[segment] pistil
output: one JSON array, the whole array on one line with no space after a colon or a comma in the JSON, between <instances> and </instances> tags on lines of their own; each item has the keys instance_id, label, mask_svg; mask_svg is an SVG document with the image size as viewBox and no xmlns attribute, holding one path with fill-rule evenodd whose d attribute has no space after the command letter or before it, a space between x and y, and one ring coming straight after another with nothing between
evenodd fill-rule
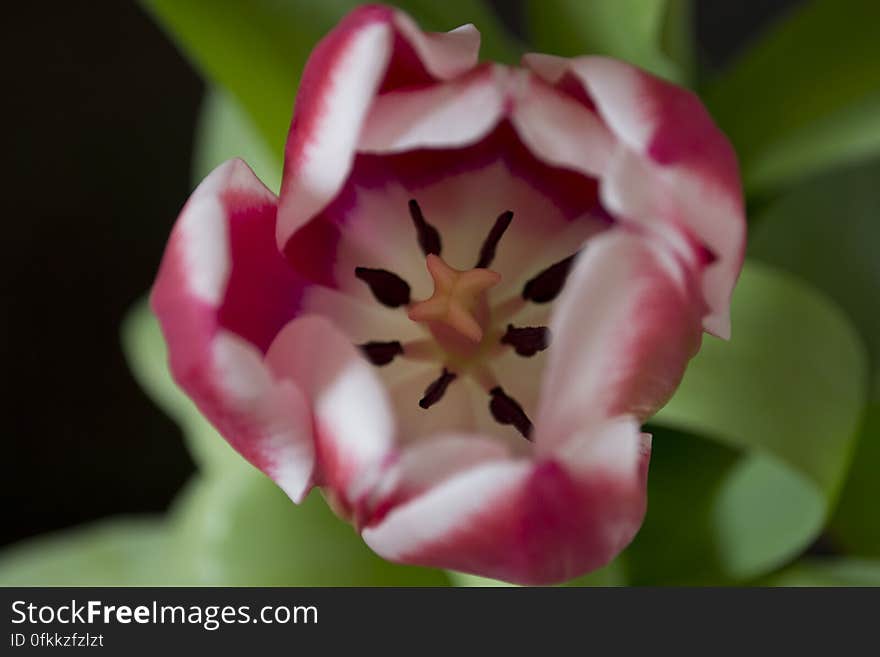
<instances>
[{"instance_id":1,"label":"pistil","mask_svg":"<svg viewBox=\"0 0 880 657\"><path fill-rule=\"evenodd\" d=\"M486 291L502 280L500 275L488 269L478 268L465 271L456 270L448 265L438 255L430 254L426 257L427 268L434 282L434 293L430 298L410 305L408 316L414 321L426 323L434 336L443 347L457 354L471 352L482 340L489 318L488 305L486 301Z\"/></svg>"}]
</instances>

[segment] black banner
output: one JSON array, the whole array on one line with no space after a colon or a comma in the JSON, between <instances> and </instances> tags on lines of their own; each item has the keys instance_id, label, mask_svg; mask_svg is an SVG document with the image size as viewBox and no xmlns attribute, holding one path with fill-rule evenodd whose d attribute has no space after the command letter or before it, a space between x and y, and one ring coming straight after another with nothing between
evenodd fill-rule
<instances>
[{"instance_id":1,"label":"black banner","mask_svg":"<svg viewBox=\"0 0 880 657\"><path fill-rule=\"evenodd\" d=\"M468 651L480 647L497 651L515 649L574 650L578 652L656 650L660 648L714 650L735 648L761 654L774 643L789 654L798 644L815 650L823 644L836 654L849 647L866 647L875 652L874 627L880 607L880 589L614 589L524 588L453 589L205 588L197 589L45 588L41 589L2 589L5 624L2 654L23 654L37 650L90 649L109 654L176 654L191 650L236 654L257 649L279 649L291 654L318 648L323 656L354 648L370 653L404 649L410 654L440 650Z\"/></svg>"}]
</instances>

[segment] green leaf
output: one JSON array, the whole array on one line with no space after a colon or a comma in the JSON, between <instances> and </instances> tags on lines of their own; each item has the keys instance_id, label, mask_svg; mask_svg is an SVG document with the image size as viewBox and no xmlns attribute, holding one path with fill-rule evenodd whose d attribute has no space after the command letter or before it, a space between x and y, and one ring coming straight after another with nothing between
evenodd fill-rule
<instances>
[{"instance_id":1,"label":"green leaf","mask_svg":"<svg viewBox=\"0 0 880 657\"><path fill-rule=\"evenodd\" d=\"M311 50L342 16L358 4L355 0L324 0L317 2L302 0L187 0L143 0L143 4L208 80L224 88L236 98L277 158L283 151L299 77ZM402 8L410 10L425 28L447 30L472 21L483 32L486 56L513 59L515 49L504 31L483 4L477 0L457 0L441 3L417 0L395 3Z\"/></svg>"},{"instance_id":2,"label":"green leaf","mask_svg":"<svg viewBox=\"0 0 880 657\"><path fill-rule=\"evenodd\" d=\"M691 0L666 0L666 9L660 37L660 49L675 67L668 78L686 85L695 77L696 61L695 51L696 47L693 4Z\"/></svg>"},{"instance_id":3,"label":"green leaf","mask_svg":"<svg viewBox=\"0 0 880 657\"><path fill-rule=\"evenodd\" d=\"M880 41L877 37L877 26L880 22L880 4L858 0L814 0L800 8L770 30L726 72L716 78L705 91L706 101L719 124L729 135L740 157L747 192L759 192L839 164L864 158L880 150Z\"/></svg>"},{"instance_id":4,"label":"green leaf","mask_svg":"<svg viewBox=\"0 0 880 657\"><path fill-rule=\"evenodd\" d=\"M574 0L526 0L526 10L534 44L539 51L568 57L591 54L607 55L625 60L663 77L680 82L686 81L691 71L691 24L690 3L686 0L617 0L613 2Z\"/></svg>"},{"instance_id":5,"label":"green leaf","mask_svg":"<svg viewBox=\"0 0 880 657\"><path fill-rule=\"evenodd\" d=\"M719 553L721 537L715 528L714 517L718 492L724 480L735 467L740 456L736 450L698 437L660 427L650 426L646 429L654 435L648 485L648 510L642 527L633 542L623 555L628 568L629 581L641 585L719 583L728 577L727 570Z\"/></svg>"},{"instance_id":6,"label":"green leaf","mask_svg":"<svg viewBox=\"0 0 880 657\"><path fill-rule=\"evenodd\" d=\"M208 422L193 403L175 383L169 371L167 359L167 348L157 320L149 308L146 300L142 300L132 308L123 320L121 333L123 350L134 377L153 401L181 427L189 449L196 463L203 469L212 470L246 469L251 467L229 445Z\"/></svg>"},{"instance_id":7,"label":"green leaf","mask_svg":"<svg viewBox=\"0 0 880 657\"><path fill-rule=\"evenodd\" d=\"M239 157L245 160L262 182L277 195L280 189L282 168L282 158L271 151L251 120L233 96L224 90L212 87L208 89L203 102L196 131L193 160L193 180L196 185L220 164L234 157Z\"/></svg>"},{"instance_id":8,"label":"green leaf","mask_svg":"<svg viewBox=\"0 0 880 657\"><path fill-rule=\"evenodd\" d=\"M869 407L853 460L852 467L841 496L839 504L831 524L831 534L835 543L839 545L849 553L863 556L880 557L880 513L877 508L877 503L880 498L880 478L877 473L880 462L880 399Z\"/></svg>"},{"instance_id":9,"label":"green leaf","mask_svg":"<svg viewBox=\"0 0 880 657\"><path fill-rule=\"evenodd\" d=\"M244 3L237 0L194 0L183 2L176 0L145 0L144 4L199 70L210 80L228 89L242 104L276 154L281 154L291 115L298 77L312 46L332 25L340 8L331 0L319 3L291 2L260 0Z\"/></svg>"},{"instance_id":10,"label":"green leaf","mask_svg":"<svg viewBox=\"0 0 880 657\"><path fill-rule=\"evenodd\" d=\"M567 587L614 587L627 585L627 576L626 563L624 557L619 557L609 564L597 570L569 581L563 585Z\"/></svg>"},{"instance_id":11,"label":"green leaf","mask_svg":"<svg viewBox=\"0 0 880 657\"><path fill-rule=\"evenodd\" d=\"M5 549L0 555L0 587L32 586L166 586L178 583L174 561L168 558L168 533L165 521L154 518L116 518L27 540Z\"/></svg>"},{"instance_id":12,"label":"green leaf","mask_svg":"<svg viewBox=\"0 0 880 657\"><path fill-rule=\"evenodd\" d=\"M314 492L304 504L296 506L269 479L247 467L193 480L176 503L170 519L144 518L113 519L18 543L0 553L0 586L394 586L447 586L449 580L439 571L390 564L371 552L352 528L329 510L320 495Z\"/></svg>"},{"instance_id":13,"label":"green leaf","mask_svg":"<svg viewBox=\"0 0 880 657\"><path fill-rule=\"evenodd\" d=\"M811 558L802 560L778 573L768 577L759 583L768 586L813 587L880 587L880 561L849 558Z\"/></svg>"},{"instance_id":14,"label":"green leaf","mask_svg":"<svg viewBox=\"0 0 880 657\"><path fill-rule=\"evenodd\" d=\"M827 493L834 493L846 468L852 440L865 404L866 374L863 344L843 313L820 294L794 278L759 263L747 262L732 302L733 337L729 343L707 337L699 354L694 358L676 395L655 419L663 424L710 435L729 445L743 449L764 451L794 468Z\"/></svg>"},{"instance_id":15,"label":"green leaf","mask_svg":"<svg viewBox=\"0 0 880 657\"><path fill-rule=\"evenodd\" d=\"M880 556L880 515L869 501L880 499L880 479L875 474L880 459L880 306L877 302L880 285L880 260L877 256L877 246L880 242L880 196L877 192L877 183L880 178L880 159L864 166L845 168L795 187L768 207L756 220L750 244L751 256L791 272L824 292L846 311L867 345L872 368L871 405L832 526L833 540L855 554Z\"/></svg>"},{"instance_id":16,"label":"green leaf","mask_svg":"<svg viewBox=\"0 0 880 657\"><path fill-rule=\"evenodd\" d=\"M188 573L193 585L245 586L448 586L447 577L440 571L391 564L372 553L352 527L332 513L318 492L314 491L304 503L295 506L280 489L266 477L252 470L238 470L233 472L196 479L178 502L173 512L177 528L172 544L183 572Z\"/></svg>"},{"instance_id":17,"label":"green leaf","mask_svg":"<svg viewBox=\"0 0 880 657\"><path fill-rule=\"evenodd\" d=\"M733 337L729 344L709 337L690 365L677 394L652 422L691 435L691 439L660 434L655 441L648 518L629 561L635 582L681 581L703 568L707 577L714 572L719 581L747 579L779 566L807 546L820 531L838 495L848 467L865 399L866 379L863 345L843 314L826 299L798 281L762 265L748 263L744 270L732 303ZM716 444L700 445L697 436Z\"/></svg>"},{"instance_id":18,"label":"green leaf","mask_svg":"<svg viewBox=\"0 0 880 657\"><path fill-rule=\"evenodd\" d=\"M864 166L846 168L809 181L789 190L757 217L750 235L749 256L794 274L823 292L845 310L865 341L873 364L874 398L880 400L880 308L877 302L880 285L880 259L877 252L880 241L880 196L877 185L880 180L880 159Z\"/></svg>"}]
</instances>

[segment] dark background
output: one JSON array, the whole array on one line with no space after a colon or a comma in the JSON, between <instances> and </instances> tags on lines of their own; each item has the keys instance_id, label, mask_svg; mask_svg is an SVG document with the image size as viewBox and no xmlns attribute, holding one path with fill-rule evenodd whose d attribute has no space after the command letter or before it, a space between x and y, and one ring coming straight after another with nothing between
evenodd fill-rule
<instances>
[{"instance_id":1,"label":"dark background","mask_svg":"<svg viewBox=\"0 0 880 657\"><path fill-rule=\"evenodd\" d=\"M5 157L0 327L4 452L0 481L4 516L0 544L115 513L164 510L193 468L177 427L153 406L131 378L120 350L119 324L127 309L150 288L172 222L191 191L190 164L193 131L205 85L148 16L133 2L103 0L88 2L14 3L4 9L2 48L4 57L3 98ZM700 62L705 69L721 66L763 25L795 2L791 0L695 0ZM515 2L493 1L514 28L520 19Z\"/></svg>"}]
</instances>

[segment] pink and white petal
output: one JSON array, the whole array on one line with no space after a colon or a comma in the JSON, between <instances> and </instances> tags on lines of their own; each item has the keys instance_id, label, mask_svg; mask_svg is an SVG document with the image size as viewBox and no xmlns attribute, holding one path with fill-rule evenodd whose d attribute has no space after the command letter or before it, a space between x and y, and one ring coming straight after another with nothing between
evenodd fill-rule
<instances>
[{"instance_id":1,"label":"pink and white petal","mask_svg":"<svg viewBox=\"0 0 880 657\"><path fill-rule=\"evenodd\" d=\"M363 538L374 551L391 561L452 569L522 584L546 584L565 581L606 564L626 546L638 529L645 511L646 451L636 423L617 422L610 426L597 428L598 436L589 437L582 456L575 442L568 446L572 452L538 461L489 461L446 479L416 497L391 509L380 521L362 529Z\"/></svg>"},{"instance_id":2,"label":"pink and white petal","mask_svg":"<svg viewBox=\"0 0 880 657\"><path fill-rule=\"evenodd\" d=\"M536 74L551 85L555 85L559 83L570 69L571 59L559 56L540 53L527 53L522 56L521 61L522 66Z\"/></svg>"},{"instance_id":3,"label":"pink and white petal","mask_svg":"<svg viewBox=\"0 0 880 657\"><path fill-rule=\"evenodd\" d=\"M345 503L355 500L374 484L382 464L393 449L394 422L386 392L374 370L347 338L326 317L306 316L290 322L281 332L271 346L265 360L277 379L292 382L303 392L313 416L317 461L316 482L334 490Z\"/></svg>"},{"instance_id":4,"label":"pink and white petal","mask_svg":"<svg viewBox=\"0 0 880 657\"><path fill-rule=\"evenodd\" d=\"M173 229L165 254L157 286L161 288L159 296L166 290L165 283L172 282L174 287L181 285L189 295L216 308L222 304L233 266L233 250L236 245L231 243L234 222L241 225L241 240L256 241L259 249L260 234L266 226L274 223L277 199L256 177L246 163L239 159L232 159L220 165L197 187L184 207ZM244 255L245 249L238 249Z\"/></svg>"},{"instance_id":5,"label":"pink and white petal","mask_svg":"<svg viewBox=\"0 0 880 657\"><path fill-rule=\"evenodd\" d=\"M518 93L511 114L511 119L518 134L528 148L542 160L552 165L571 168L591 176L600 176L604 173L607 162L617 146L617 139L594 112L572 98L557 91L541 78L535 75L523 76L523 84Z\"/></svg>"},{"instance_id":6,"label":"pink and white petal","mask_svg":"<svg viewBox=\"0 0 880 657\"><path fill-rule=\"evenodd\" d=\"M218 311L219 325L249 341L264 353L281 328L301 310L303 296L308 287L304 280L295 273L285 257L277 249L274 237L277 206L277 199L267 191L243 161L234 159L230 167L231 174L221 198L227 209L227 237L231 267L226 282L223 301ZM193 250L203 250L207 253L213 246L195 241Z\"/></svg>"},{"instance_id":7,"label":"pink and white petal","mask_svg":"<svg viewBox=\"0 0 880 657\"><path fill-rule=\"evenodd\" d=\"M622 415L607 420L573 436L554 450L552 457L565 465L569 471L583 478L587 478L594 473L601 471L607 476L633 480L633 483L643 482L646 476L651 450L651 436L641 431L638 419L628 415Z\"/></svg>"},{"instance_id":8,"label":"pink and white petal","mask_svg":"<svg viewBox=\"0 0 880 657\"><path fill-rule=\"evenodd\" d=\"M543 375L542 394L536 419L535 441L538 454L547 454L581 432L624 413L645 421L668 400L680 381L687 363L699 347L705 304L696 288L694 273L658 241L628 229L618 227L592 239L574 267L553 312L550 327L553 343Z\"/></svg>"},{"instance_id":9,"label":"pink and white petal","mask_svg":"<svg viewBox=\"0 0 880 657\"><path fill-rule=\"evenodd\" d=\"M710 310L704 321L704 328L722 337L729 336L729 300L742 264L745 244L745 219L736 156L728 140L715 125L697 96L691 92L654 77L624 62L600 57L584 57L567 60L543 55L527 55L524 64L552 84L559 83L568 72L579 79L598 113L624 146L602 183L603 200L611 211L629 220L650 225L659 219L686 229L709 250L716 259L705 271L702 289Z\"/></svg>"},{"instance_id":10,"label":"pink and white petal","mask_svg":"<svg viewBox=\"0 0 880 657\"><path fill-rule=\"evenodd\" d=\"M213 346L215 384L222 395L222 405L212 414L216 417L226 416L224 425L236 427L234 434L243 436L253 434L242 453L276 482L295 503L301 502L310 488L315 464L315 450L312 435L311 411L301 390L289 381L275 380L266 366L261 353L244 340L226 331L221 331L216 336Z\"/></svg>"},{"instance_id":11,"label":"pink and white petal","mask_svg":"<svg viewBox=\"0 0 880 657\"><path fill-rule=\"evenodd\" d=\"M515 506L533 468L527 461L505 461L478 466L451 478L414 499L392 509L378 522L362 529L362 535L366 543L379 555L391 561L460 570L490 576L508 576L500 561L504 558L510 559L516 551L516 546L502 543L512 515L518 512Z\"/></svg>"},{"instance_id":12,"label":"pink and white petal","mask_svg":"<svg viewBox=\"0 0 880 657\"><path fill-rule=\"evenodd\" d=\"M309 58L300 83L296 105L285 151L285 163L276 236L279 248L283 249L289 238L334 197L348 175L364 121L375 98L389 74L401 78L401 83L426 82L453 77L465 72L476 64L480 36L472 26L465 26L444 35L422 33L408 16L389 7L369 5L353 10L318 45ZM406 69L413 67L425 70L428 79L411 79Z\"/></svg>"},{"instance_id":13,"label":"pink and white petal","mask_svg":"<svg viewBox=\"0 0 880 657\"><path fill-rule=\"evenodd\" d=\"M741 209L736 209L706 188L698 179L684 175L674 182L669 175L658 172L658 166L627 149L620 149L610 160L607 174L600 187L602 201L611 211L639 222L649 230L663 239L675 250L698 265L704 265L700 288L708 307L703 322L705 330L723 339L730 338L729 307L733 289L742 267L745 239L745 221ZM714 227L709 238L697 231L689 217L701 216ZM670 192L673 187L690 200L682 202ZM666 217L662 222L652 221L651 217Z\"/></svg>"},{"instance_id":14,"label":"pink and white petal","mask_svg":"<svg viewBox=\"0 0 880 657\"><path fill-rule=\"evenodd\" d=\"M380 86L392 52L393 32L385 13L366 10L352 13L315 48L305 68L299 88L294 114L285 150L285 161L276 238L279 248L283 249L290 236L326 205L336 194L348 174L362 124Z\"/></svg>"},{"instance_id":15,"label":"pink and white petal","mask_svg":"<svg viewBox=\"0 0 880 657\"><path fill-rule=\"evenodd\" d=\"M393 9L393 19L396 30L413 49L426 71L438 80L448 80L465 73L478 64L480 42L480 34L473 24L466 24L445 33L423 32L414 20L404 12Z\"/></svg>"},{"instance_id":16,"label":"pink and white petal","mask_svg":"<svg viewBox=\"0 0 880 657\"><path fill-rule=\"evenodd\" d=\"M173 230L151 296L151 305L158 318L169 349L169 364L174 378L233 447L249 461L275 479L296 502L307 492L314 459L310 431L310 418L295 389L276 388L262 363L262 352L281 327L296 313L303 287L274 245L276 200L241 160L231 160L214 170L190 197Z\"/></svg>"},{"instance_id":17,"label":"pink and white petal","mask_svg":"<svg viewBox=\"0 0 880 657\"><path fill-rule=\"evenodd\" d=\"M374 102L363 128L358 148L362 152L384 153L426 148L455 148L475 142L492 130L504 113L505 98L504 81L507 77L507 70L500 66L486 65L452 81L423 87L403 89L382 94Z\"/></svg>"},{"instance_id":18,"label":"pink and white petal","mask_svg":"<svg viewBox=\"0 0 880 657\"><path fill-rule=\"evenodd\" d=\"M647 481L651 452L651 436L641 431L638 420L630 416L619 416L574 436L554 453L552 458L568 475L579 492L580 502L572 513L579 518L575 523L581 528L571 536L575 546L569 548L569 557L573 562L568 572L576 571L585 572L607 564L632 541L641 526L647 506ZM593 555L592 563L584 564L582 555Z\"/></svg>"},{"instance_id":19,"label":"pink and white petal","mask_svg":"<svg viewBox=\"0 0 880 657\"><path fill-rule=\"evenodd\" d=\"M370 494L369 513L364 519L368 524L375 524L388 510L405 502L448 479L469 469L488 462L506 460L510 455L503 445L497 441L475 434L447 434L436 436L403 449L400 457L386 471L381 480Z\"/></svg>"}]
</instances>

